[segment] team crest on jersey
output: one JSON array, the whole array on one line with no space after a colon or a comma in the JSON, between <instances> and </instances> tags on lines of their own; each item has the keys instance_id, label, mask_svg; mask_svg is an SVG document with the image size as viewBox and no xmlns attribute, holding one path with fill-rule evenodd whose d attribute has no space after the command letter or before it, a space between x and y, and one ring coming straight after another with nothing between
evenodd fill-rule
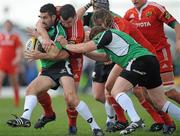
<instances>
[{"instance_id":1,"label":"team crest on jersey","mask_svg":"<svg viewBox=\"0 0 180 136\"><path fill-rule=\"evenodd\" d=\"M146 17L148 17L152 16L152 12L150 11L146 13Z\"/></svg>"},{"instance_id":2,"label":"team crest on jersey","mask_svg":"<svg viewBox=\"0 0 180 136\"><path fill-rule=\"evenodd\" d=\"M171 14L170 13L166 11L165 16L165 17L168 21L171 17Z\"/></svg>"}]
</instances>

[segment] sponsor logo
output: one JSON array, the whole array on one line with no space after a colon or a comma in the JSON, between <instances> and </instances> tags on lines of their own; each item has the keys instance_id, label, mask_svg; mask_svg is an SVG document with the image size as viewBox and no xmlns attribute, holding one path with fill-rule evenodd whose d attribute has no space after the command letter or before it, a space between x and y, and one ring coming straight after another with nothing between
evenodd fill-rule
<instances>
[{"instance_id":1,"label":"sponsor logo","mask_svg":"<svg viewBox=\"0 0 180 136\"><path fill-rule=\"evenodd\" d=\"M144 27L148 27L152 25L151 24L150 22L142 22L140 23L136 23L134 24L138 27L142 27L140 28Z\"/></svg>"},{"instance_id":2,"label":"sponsor logo","mask_svg":"<svg viewBox=\"0 0 180 136\"><path fill-rule=\"evenodd\" d=\"M134 69L132 71L141 75L146 75L146 72L142 72L138 70Z\"/></svg>"}]
</instances>

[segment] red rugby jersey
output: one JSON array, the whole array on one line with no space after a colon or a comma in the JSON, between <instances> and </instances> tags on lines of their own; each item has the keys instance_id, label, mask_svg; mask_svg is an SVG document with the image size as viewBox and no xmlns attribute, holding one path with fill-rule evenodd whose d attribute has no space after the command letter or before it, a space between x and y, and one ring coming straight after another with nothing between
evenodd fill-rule
<instances>
[{"instance_id":1,"label":"red rugby jersey","mask_svg":"<svg viewBox=\"0 0 180 136\"><path fill-rule=\"evenodd\" d=\"M68 28L66 28L67 36L68 43L69 42L71 42L77 44L77 43L81 43L85 40L84 39L85 34L82 20L77 18L74 23L72 27ZM78 57L82 56L82 54L74 53L72 53L73 57L77 57L80 56Z\"/></svg>"},{"instance_id":2,"label":"red rugby jersey","mask_svg":"<svg viewBox=\"0 0 180 136\"><path fill-rule=\"evenodd\" d=\"M21 44L20 39L18 35L13 33L0 33L0 63L4 65L11 65L12 62L16 55L16 50Z\"/></svg>"},{"instance_id":3,"label":"red rugby jersey","mask_svg":"<svg viewBox=\"0 0 180 136\"><path fill-rule=\"evenodd\" d=\"M162 6L154 2L148 2L138 11L135 7L133 8L128 10L125 15L124 18L132 23L137 26L137 27L142 33L146 38L147 40L151 42L151 44L156 48L154 49L159 50L169 45L167 41L167 39L164 32L164 26L163 28L164 23L169 24L167 25L172 26L173 23L177 22L175 18Z\"/></svg>"},{"instance_id":4,"label":"red rugby jersey","mask_svg":"<svg viewBox=\"0 0 180 136\"><path fill-rule=\"evenodd\" d=\"M115 16L113 19L113 28L115 28L128 34L132 37L145 48L146 48L151 52L156 55L156 52L154 47L153 46L143 35L137 28L126 20L120 17Z\"/></svg>"}]
</instances>

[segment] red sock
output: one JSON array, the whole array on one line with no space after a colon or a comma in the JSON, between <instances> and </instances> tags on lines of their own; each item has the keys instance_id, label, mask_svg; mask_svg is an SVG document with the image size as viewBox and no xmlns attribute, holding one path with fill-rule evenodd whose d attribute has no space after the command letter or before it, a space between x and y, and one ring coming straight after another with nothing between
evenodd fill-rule
<instances>
[{"instance_id":1,"label":"red sock","mask_svg":"<svg viewBox=\"0 0 180 136\"><path fill-rule=\"evenodd\" d=\"M52 108L51 103L51 99L49 95L45 90L44 92L38 95L37 97L39 102L43 108L45 113L45 116L48 117L49 117L55 114Z\"/></svg>"},{"instance_id":2,"label":"red sock","mask_svg":"<svg viewBox=\"0 0 180 136\"><path fill-rule=\"evenodd\" d=\"M161 117L155 110L151 105L150 103L145 100L142 102L141 101L141 105L145 108L143 109L147 109L146 110L150 115L154 121L154 122L159 123L164 123L163 119Z\"/></svg>"},{"instance_id":3,"label":"red sock","mask_svg":"<svg viewBox=\"0 0 180 136\"><path fill-rule=\"evenodd\" d=\"M76 122L78 114L79 113L75 110L77 109L74 109L70 108L72 109L69 108L67 109L66 110L68 117L68 122L69 126L76 126Z\"/></svg>"},{"instance_id":4,"label":"red sock","mask_svg":"<svg viewBox=\"0 0 180 136\"><path fill-rule=\"evenodd\" d=\"M158 112L162 119L163 119L165 124L168 125L173 125L174 124L173 121L170 116L166 113L162 111L160 111Z\"/></svg>"},{"instance_id":5,"label":"red sock","mask_svg":"<svg viewBox=\"0 0 180 136\"><path fill-rule=\"evenodd\" d=\"M116 113L118 121L120 122L124 122L124 124L127 120L125 114L124 116L124 111L121 107L116 101L113 96L108 96L110 97L107 97L109 104L112 106Z\"/></svg>"},{"instance_id":6,"label":"red sock","mask_svg":"<svg viewBox=\"0 0 180 136\"><path fill-rule=\"evenodd\" d=\"M15 106L18 107L20 103L19 92L19 86L14 86L14 96L15 102Z\"/></svg>"}]
</instances>

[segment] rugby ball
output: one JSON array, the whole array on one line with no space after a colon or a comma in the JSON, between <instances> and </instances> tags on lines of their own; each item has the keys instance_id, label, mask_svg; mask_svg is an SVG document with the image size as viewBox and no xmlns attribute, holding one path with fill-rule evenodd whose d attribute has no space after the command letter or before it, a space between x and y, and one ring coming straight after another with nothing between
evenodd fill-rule
<instances>
[{"instance_id":1,"label":"rugby ball","mask_svg":"<svg viewBox=\"0 0 180 136\"><path fill-rule=\"evenodd\" d=\"M31 39L30 37L26 43L25 50L29 51L36 50L43 52L45 52L45 51L42 47L42 45L39 40L34 37L31 37Z\"/></svg>"}]
</instances>

